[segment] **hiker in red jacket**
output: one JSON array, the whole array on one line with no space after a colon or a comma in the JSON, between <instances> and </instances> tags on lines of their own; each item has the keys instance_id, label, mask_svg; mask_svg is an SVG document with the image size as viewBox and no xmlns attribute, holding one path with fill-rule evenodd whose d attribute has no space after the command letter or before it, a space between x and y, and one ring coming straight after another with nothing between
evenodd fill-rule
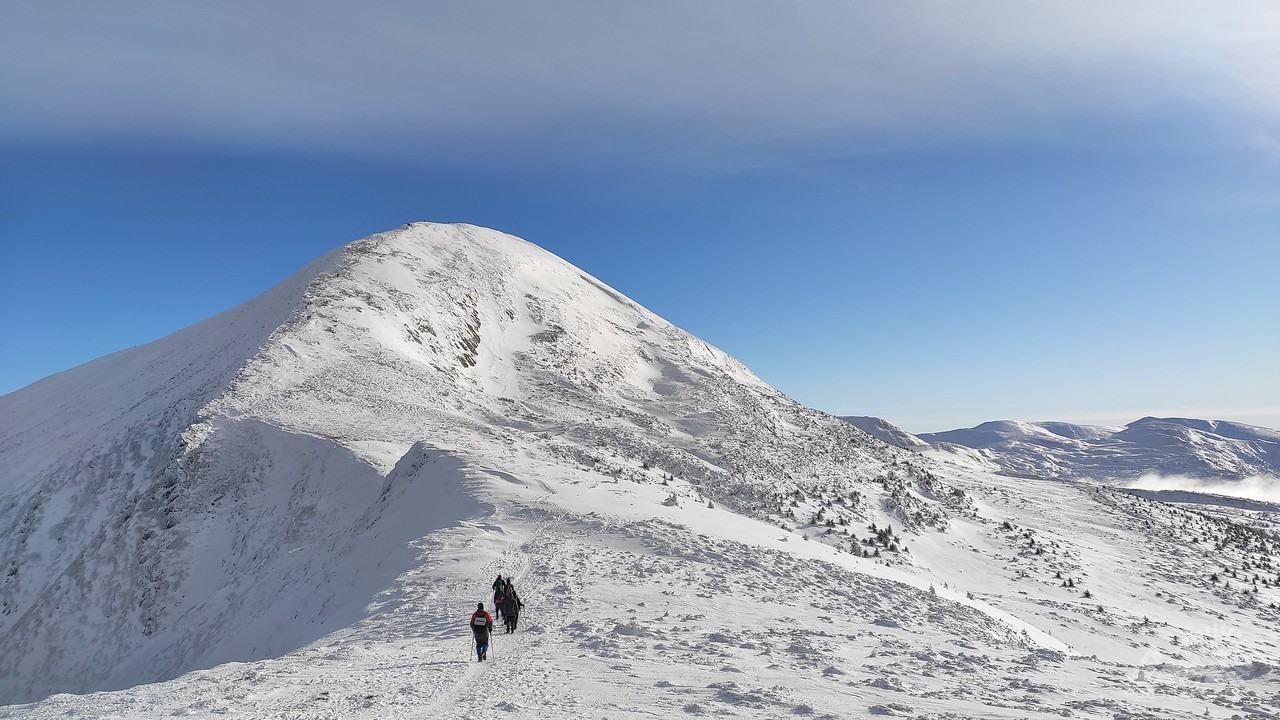
<instances>
[{"instance_id":1,"label":"hiker in red jacket","mask_svg":"<svg viewBox=\"0 0 1280 720\"><path fill-rule=\"evenodd\" d=\"M471 615L469 623L475 639L478 662L486 659L489 647L490 633L494 626L494 619L491 614L485 611L483 602L479 602L475 612Z\"/></svg>"}]
</instances>

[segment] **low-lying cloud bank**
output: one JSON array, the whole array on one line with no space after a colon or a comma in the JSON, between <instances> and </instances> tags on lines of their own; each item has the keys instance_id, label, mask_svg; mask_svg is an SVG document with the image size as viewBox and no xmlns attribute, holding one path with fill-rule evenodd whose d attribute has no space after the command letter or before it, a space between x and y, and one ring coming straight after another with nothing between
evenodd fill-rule
<instances>
[{"instance_id":1,"label":"low-lying cloud bank","mask_svg":"<svg viewBox=\"0 0 1280 720\"><path fill-rule=\"evenodd\" d=\"M1163 475L1148 473L1129 483L1125 487L1133 489L1153 491L1171 490L1211 494L1280 503L1280 478L1272 476L1254 476L1236 480L1217 478L1203 478L1175 475Z\"/></svg>"}]
</instances>

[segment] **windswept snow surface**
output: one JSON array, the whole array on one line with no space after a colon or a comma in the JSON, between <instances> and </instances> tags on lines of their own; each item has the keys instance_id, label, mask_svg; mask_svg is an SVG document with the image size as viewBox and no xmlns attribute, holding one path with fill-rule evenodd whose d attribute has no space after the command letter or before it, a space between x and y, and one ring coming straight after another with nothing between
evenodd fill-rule
<instances>
[{"instance_id":1,"label":"windswept snow surface","mask_svg":"<svg viewBox=\"0 0 1280 720\"><path fill-rule=\"evenodd\" d=\"M472 226L417 223L343 247L260 298L164 340L103 358L0 398L0 717L472 718L506 712L536 718L745 717L1088 718L1273 717L1280 709L1277 518L1265 511L1168 505L1100 486L1013 478L942 463L884 444L841 420L797 405L719 350L681 331L580 270L517 238ZM465 618L498 572L514 575L527 606L517 634L496 636L492 663L474 663Z\"/></svg>"}]
</instances>

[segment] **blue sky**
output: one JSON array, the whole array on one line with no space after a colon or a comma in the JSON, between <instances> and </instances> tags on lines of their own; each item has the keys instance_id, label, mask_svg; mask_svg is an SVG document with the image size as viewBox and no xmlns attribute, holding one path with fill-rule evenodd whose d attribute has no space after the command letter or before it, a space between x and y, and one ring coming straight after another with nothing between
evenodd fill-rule
<instances>
[{"instance_id":1,"label":"blue sky","mask_svg":"<svg viewBox=\"0 0 1280 720\"><path fill-rule=\"evenodd\" d=\"M920 432L999 418L1124 422L1145 414L1207 416L1280 426L1280 96L1276 9L1265 3L1135 3L1118 12L1101 3L984 3L981 9L930 3L575 3L382 3L351 17L336 3L225 4L196 13L167 3L125 2L100 11L56 2L28 4L0 30L0 153L0 393L111 351L158 337L247 299L337 244L416 219L464 221L513 232L542 245L743 360L765 379L807 404L842 414L877 414Z\"/></svg>"}]
</instances>

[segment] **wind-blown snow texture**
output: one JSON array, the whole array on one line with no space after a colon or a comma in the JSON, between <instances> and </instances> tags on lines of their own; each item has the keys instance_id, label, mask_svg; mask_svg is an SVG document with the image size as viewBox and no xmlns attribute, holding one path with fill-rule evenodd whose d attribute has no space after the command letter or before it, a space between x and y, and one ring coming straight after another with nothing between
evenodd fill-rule
<instances>
[{"instance_id":1,"label":"wind-blown snow texture","mask_svg":"<svg viewBox=\"0 0 1280 720\"><path fill-rule=\"evenodd\" d=\"M947 465L887 445L836 418L802 407L759 380L745 367L557 258L517 238L471 226L419 224L352 243L251 302L156 343L116 353L0 398L0 681L0 717L466 717L511 710L525 717L668 717L689 714L953 717L1185 717L1277 712L1278 599L1276 516L1243 508L1175 507L1089 484L1019 480ZM497 572L514 573L528 607L519 634L496 637L495 663L472 663L464 618Z\"/></svg>"}]
</instances>

